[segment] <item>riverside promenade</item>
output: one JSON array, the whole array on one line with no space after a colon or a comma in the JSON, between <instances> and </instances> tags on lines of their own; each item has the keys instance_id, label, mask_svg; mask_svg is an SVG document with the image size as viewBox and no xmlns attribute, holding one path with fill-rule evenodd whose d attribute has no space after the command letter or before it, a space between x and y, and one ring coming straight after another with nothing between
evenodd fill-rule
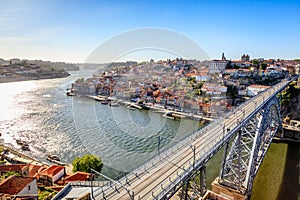
<instances>
[{"instance_id":1,"label":"riverside promenade","mask_svg":"<svg viewBox=\"0 0 300 200\"><path fill-rule=\"evenodd\" d=\"M177 118L183 118L201 121L199 120L211 121L215 119L215 118L210 117L206 116L203 114L197 114L180 111L174 110L176 109L166 108L159 104L153 104L151 103L146 105L150 108L148 109L153 111L153 112L165 114L170 112ZM123 100L117 100L114 98L112 98L104 96L87 96L87 97L95 100L100 102L110 100L108 101L113 101L119 104L120 105L127 107L128 106L137 107L141 107L136 103L135 103Z\"/></svg>"}]
</instances>

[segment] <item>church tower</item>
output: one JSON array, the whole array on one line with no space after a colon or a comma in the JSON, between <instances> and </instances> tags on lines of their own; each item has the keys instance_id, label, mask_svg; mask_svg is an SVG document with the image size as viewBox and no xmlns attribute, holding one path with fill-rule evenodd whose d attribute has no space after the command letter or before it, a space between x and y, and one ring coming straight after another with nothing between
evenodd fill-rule
<instances>
[{"instance_id":1,"label":"church tower","mask_svg":"<svg viewBox=\"0 0 300 200\"><path fill-rule=\"evenodd\" d=\"M225 61L226 59L225 54L224 56L224 51L222 54L222 61Z\"/></svg>"}]
</instances>

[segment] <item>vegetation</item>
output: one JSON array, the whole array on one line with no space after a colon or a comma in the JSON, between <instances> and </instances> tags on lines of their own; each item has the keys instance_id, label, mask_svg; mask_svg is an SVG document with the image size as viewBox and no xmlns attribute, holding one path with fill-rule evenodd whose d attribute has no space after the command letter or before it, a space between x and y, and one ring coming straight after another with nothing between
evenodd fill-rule
<instances>
[{"instance_id":1,"label":"vegetation","mask_svg":"<svg viewBox=\"0 0 300 200\"><path fill-rule=\"evenodd\" d=\"M262 70L266 70L267 66L267 63L262 63L261 66L262 66Z\"/></svg>"},{"instance_id":2,"label":"vegetation","mask_svg":"<svg viewBox=\"0 0 300 200\"><path fill-rule=\"evenodd\" d=\"M14 176L22 176L18 173L13 171L8 171L10 172L6 172L4 175L5 177Z\"/></svg>"},{"instance_id":3,"label":"vegetation","mask_svg":"<svg viewBox=\"0 0 300 200\"><path fill-rule=\"evenodd\" d=\"M80 78L75 81L76 84L83 83L84 82L84 78Z\"/></svg>"},{"instance_id":4,"label":"vegetation","mask_svg":"<svg viewBox=\"0 0 300 200\"><path fill-rule=\"evenodd\" d=\"M91 173L91 169L93 169L99 172L101 172L103 165L101 158L95 155L94 155L87 154L82 157L76 157L72 163L73 167L73 172L80 171Z\"/></svg>"},{"instance_id":5,"label":"vegetation","mask_svg":"<svg viewBox=\"0 0 300 200\"><path fill-rule=\"evenodd\" d=\"M287 90L283 92L282 91L282 96L281 105L287 105L290 101L291 99L296 98L299 94L300 96L300 88L297 88L296 86L296 82L292 82L289 86Z\"/></svg>"},{"instance_id":6,"label":"vegetation","mask_svg":"<svg viewBox=\"0 0 300 200\"><path fill-rule=\"evenodd\" d=\"M295 62L300 62L300 59L294 59Z\"/></svg>"},{"instance_id":7,"label":"vegetation","mask_svg":"<svg viewBox=\"0 0 300 200\"><path fill-rule=\"evenodd\" d=\"M137 62L135 61L128 61L126 62L113 62L108 65L107 68L124 67L128 67L132 66L137 65Z\"/></svg>"},{"instance_id":8,"label":"vegetation","mask_svg":"<svg viewBox=\"0 0 300 200\"><path fill-rule=\"evenodd\" d=\"M51 199L57 192L55 190L47 188L40 186L38 188L38 199L41 200Z\"/></svg>"},{"instance_id":9,"label":"vegetation","mask_svg":"<svg viewBox=\"0 0 300 200\"><path fill-rule=\"evenodd\" d=\"M233 61L229 60L226 65L225 68L227 69L231 69L232 68L231 64L232 66L232 62Z\"/></svg>"},{"instance_id":10,"label":"vegetation","mask_svg":"<svg viewBox=\"0 0 300 200\"><path fill-rule=\"evenodd\" d=\"M252 64L256 65L257 67L259 63L260 62L256 59L253 59L252 62Z\"/></svg>"},{"instance_id":11,"label":"vegetation","mask_svg":"<svg viewBox=\"0 0 300 200\"><path fill-rule=\"evenodd\" d=\"M5 179L11 176L20 176L20 174L19 173L12 171L10 171L5 173L1 176L0 177L0 181Z\"/></svg>"},{"instance_id":12,"label":"vegetation","mask_svg":"<svg viewBox=\"0 0 300 200\"><path fill-rule=\"evenodd\" d=\"M253 80L255 84L270 86L272 86L278 83L279 81L280 83L280 79L272 77L263 77L265 78L259 77L253 77Z\"/></svg>"}]
</instances>

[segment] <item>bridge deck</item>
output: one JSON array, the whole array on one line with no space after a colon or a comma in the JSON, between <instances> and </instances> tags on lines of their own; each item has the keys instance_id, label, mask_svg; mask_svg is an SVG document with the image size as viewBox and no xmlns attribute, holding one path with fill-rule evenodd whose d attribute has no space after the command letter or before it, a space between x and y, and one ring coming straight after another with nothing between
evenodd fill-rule
<instances>
[{"instance_id":1,"label":"bridge deck","mask_svg":"<svg viewBox=\"0 0 300 200\"><path fill-rule=\"evenodd\" d=\"M242 122L253 115L258 110L271 98L283 89L290 81L285 80L269 89L252 98L234 110L230 112L201 129L196 133L172 148L168 150L136 170L127 176L119 180L119 182L126 186L122 188L121 184L114 184L104 190L96 195L96 199L103 198L103 193L106 199L129 199L129 195L128 192L134 192L134 199L160 199L194 169L194 161L193 146L196 150L195 159L196 157L195 166L198 167L203 164L223 146L225 142L229 140L234 132L233 130L237 129L241 126Z\"/></svg>"}]
</instances>

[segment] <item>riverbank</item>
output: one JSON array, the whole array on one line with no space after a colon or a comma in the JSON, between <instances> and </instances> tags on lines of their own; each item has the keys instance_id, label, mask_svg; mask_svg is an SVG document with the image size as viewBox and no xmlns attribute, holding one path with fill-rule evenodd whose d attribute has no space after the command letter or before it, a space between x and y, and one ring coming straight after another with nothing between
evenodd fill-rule
<instances>
[{"instance_id":1,"label":"riverbank","mask_svg":"<svg viewBox=\"0 0 300 200\"><path fill-rule=\"evenodd\" d=\"M144 104L143 103L144 107L140 104L118 99L108 97L104 96L85 96L87 97L95 100L96 101L103 102L110 101L111 103L115 103L119 105L125 106L126 108L130 108L133 110L137 109L142 110L142 109L149 110L150 110L157 113L165 114L170 113L170 118L177 119L189 119L199 121L208 122L214 120L214 118L208 117L203 114L197 114L180 111L176 109L168 107L166 109L163 105L150 103ZM144 108L146 107L147 109Z\"/></svg>"},{"instance_id":2,"label":"riverbank","mask_svg":"<svg viewBox=\"0 0 300 200\"><path fill-rule=\"evenodd\" d=\"M10 147L6 145L0 144L0 149L4 152L1 152L1 157L5 159L6 161L7 162L11 164L14 163L29 164L33 164L43 166L41 165L49 166L48 163L41 162L33 158L28 155L26 155L20 152L12 147Z\"/></svg>"},{"instance_id":3,"label":"riverbank","mask_svg":"<svg viewBox=\"0 0 300 200\"><path fill-rule=\"evenodd\" d=\"M32 164L41 166L45 166L49 167L51 165L56 164L58 163L54 163L42 162L30 156L20 152L20 151L12 147L10 147L6 145L0 144L0 149L2 149L3 153L1 153L1 157L6 160L1 164L13 164L17 163L24 164ZM73 174L73 165L70 163L63 163L64 168L65 166L66 174L70 175Z\"/></svg>"},{"instance_id":4,"label":"riverbank","mask_svg":"<svg viewBox=\"0 0 300 200\"><path fill-rule=\"evenodd\" d=\"M66 75L65 73L61 74L57 74L52 76L23 76L7 77L0 77L0 83L17 82L23 81L38 80L47 79L64 78L70 76L70 74L66 72Z\"/></svg>"}]
</instances>

